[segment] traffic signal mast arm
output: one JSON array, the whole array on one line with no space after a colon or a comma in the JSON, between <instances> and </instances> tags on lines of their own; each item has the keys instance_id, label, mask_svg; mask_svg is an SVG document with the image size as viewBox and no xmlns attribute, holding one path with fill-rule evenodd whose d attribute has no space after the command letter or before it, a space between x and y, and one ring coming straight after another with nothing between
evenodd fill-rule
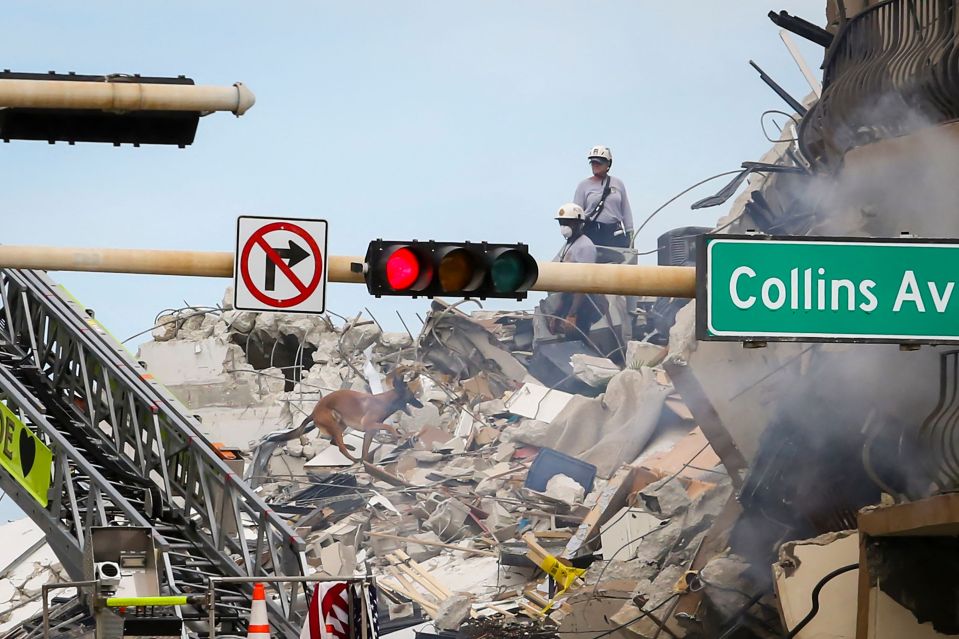
<instances>
[{"instance_id":1,"label":"traffic signal mast arm","mask_svg":"<svg viewBox=\"0 0 959 639\"><path fill-rule=\"evenodd\" d=\"M0 245L0 268L34 269L54 271L79 271L215 277L232 277L234 260L233 253L164 250L76 248ZM538 291L596 293L692 298L696 295L695 268L688 267L538 262L539 275L530 289ZM364 283L364 274L352 271L351 264L363 264L363 257L327 256L328 281L344 283Z\"/></svg>"},{"instance_id":2,"label":"traffic signal mast arm","mask_svg":"<svg viewBox=\"0 0 959 639\"><path fill-rule=\"evenodd\" d=\"M562 292L599 293L618 295L631 295L684 298L694 298L696 294L695 267L663 266L538 262L539 275L531 290Z\"/></svg>"},{"instance_id":3,"label":"traffic signal mast arm","mask_svg":"<svg viewBox=\"0 0 959 639\"><path fill-rule=\"evenodd\" d=\"M239 82L227 87L186 84L168 84L136 82L134 78L123 76L121 81L109 81L110 76L104 76L104 82L90 82L55 80L15 79L0 79L0 108L87 109L113 111L194 111L203 113L217 111L229 111L240 117L255 103L255 96L246 86Z\"/></svg>"}]
</instances>

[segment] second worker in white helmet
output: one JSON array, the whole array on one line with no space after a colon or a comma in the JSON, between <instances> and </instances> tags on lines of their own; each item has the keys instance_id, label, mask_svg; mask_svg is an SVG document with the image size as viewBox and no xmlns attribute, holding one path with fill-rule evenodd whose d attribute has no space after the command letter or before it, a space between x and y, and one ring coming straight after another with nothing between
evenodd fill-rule
<instances>
[{"instance_id":1,"label":"second worker in white helmet","mask_svg":"<svg viewBox=\"0 0 959 639\"><path fill-rule=\"evenodd\" d=\"M601 295L591 295L580 293L551 293L540 307L541 311L549 315L546 325L549 331L568 340L580 340L586 343L590 343L589 335L592 325L604 315L608 307L605 298ZM570 263L596 263L597 253L594 243L585 235L585 213L580 205L573 203L569 203L562 206L555 216L566 242L552 261Z\"/></svg>"},{"instance_id":2,"label":"second worker in white helmet","mask_svg":"<svg viewBox=\"0 0 959 639\"><path fill-rule=\"evenodd\" d=\"M626 248L630 246L633 229L632 212L624 183L619 179L609 174L612 163L612 154L609 147L598 145L589 150L588 157L592 175L581 182L577 187L572 201L584 209L586 218L585 233L596 245Z\"/></svg>"}]
</instances>

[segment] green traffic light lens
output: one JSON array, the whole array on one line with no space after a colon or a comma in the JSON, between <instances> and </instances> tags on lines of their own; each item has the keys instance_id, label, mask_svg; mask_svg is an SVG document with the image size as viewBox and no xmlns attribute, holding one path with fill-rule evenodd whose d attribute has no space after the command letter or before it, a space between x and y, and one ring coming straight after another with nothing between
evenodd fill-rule
<instances>
[{"instance_id":1,"label":"green traffic light lens","mask_svg":"<svg viewBox=\"0 0 959 639\"><path fill-rule=\"evenodd\" d=\"M511 251L501 255L495 259L491 267L491 275L494 288L498 293L512 293L528 285L529 275L530 275L525 256L517 251Z\"/></svg>"}]
</instances>

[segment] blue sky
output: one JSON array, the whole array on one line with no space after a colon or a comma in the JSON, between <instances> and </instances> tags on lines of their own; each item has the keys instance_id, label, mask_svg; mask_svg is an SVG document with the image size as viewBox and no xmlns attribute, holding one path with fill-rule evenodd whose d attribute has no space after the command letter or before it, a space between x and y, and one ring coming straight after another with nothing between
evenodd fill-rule
<instances>
[{"instance_id":1,"label":"blue sky","mask_svg":"<svg viewBox=\"0 0 959 639\"><path fill-rule=\"evenodd\" d=\"M562 241L551 216L589 172L584 155L593 144L609 144L615 156L612 173L625 181L637 221L684 188L705 177L759 157L769 146L758 123L763 110L785 108L747 62L753 59L797 97L810 91L765 13L782 8L822 25L825 2L808 0L768 2L500 0L477 2L189 2L137 3L103 2L68 3L35 1L5 2L2 66L17 71L186 75L203 84L247 83L258 103L242 118L217 113L202 119L194 145L185 149L15 142L0 147L4 181L0 243L232 251L238 214L326 218L330 223L330 253L361 256L371 238L526 241L539 259L550 259ZM219 301L228 280L101 274L54 274L121 339L148 328L159 310L184 304L211 305ZM372 300L361 285L330 285L327 308L347 316L368 306L383 324L397 328L396 309L413 325L429 304L422 300ZM653 248L658 234L678 226L712 224L722 210L690 211L687 204L723 186L720 179L663 210L636 242L639 248ZM821 48L799 42L813 69L821 63ZM2 501L0 521L10 515ZM487 309L506 306L489 300Z\"/></svg>"}]
</instances>

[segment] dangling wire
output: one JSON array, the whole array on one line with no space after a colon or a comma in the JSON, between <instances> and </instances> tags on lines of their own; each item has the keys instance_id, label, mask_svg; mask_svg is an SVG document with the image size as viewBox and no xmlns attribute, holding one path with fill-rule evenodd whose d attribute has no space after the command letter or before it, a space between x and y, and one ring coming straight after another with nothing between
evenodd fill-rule
<instances>
[{"instance_id":1,"label":"dangling wire","mask_svg":"<svg viewBox=\"0 0 959 639\"><path fill-rule=\"evenodd\" d=\"M704 179L690 186L672 197L651 213L649 215L638 228L633 231L630 242L630 248L633 248L637 236L655 215L672 203L690 191L706 183L719 178L740 173L744 170L740 168L735 170L723 172Z\"/></svg>"}]
</instances>

